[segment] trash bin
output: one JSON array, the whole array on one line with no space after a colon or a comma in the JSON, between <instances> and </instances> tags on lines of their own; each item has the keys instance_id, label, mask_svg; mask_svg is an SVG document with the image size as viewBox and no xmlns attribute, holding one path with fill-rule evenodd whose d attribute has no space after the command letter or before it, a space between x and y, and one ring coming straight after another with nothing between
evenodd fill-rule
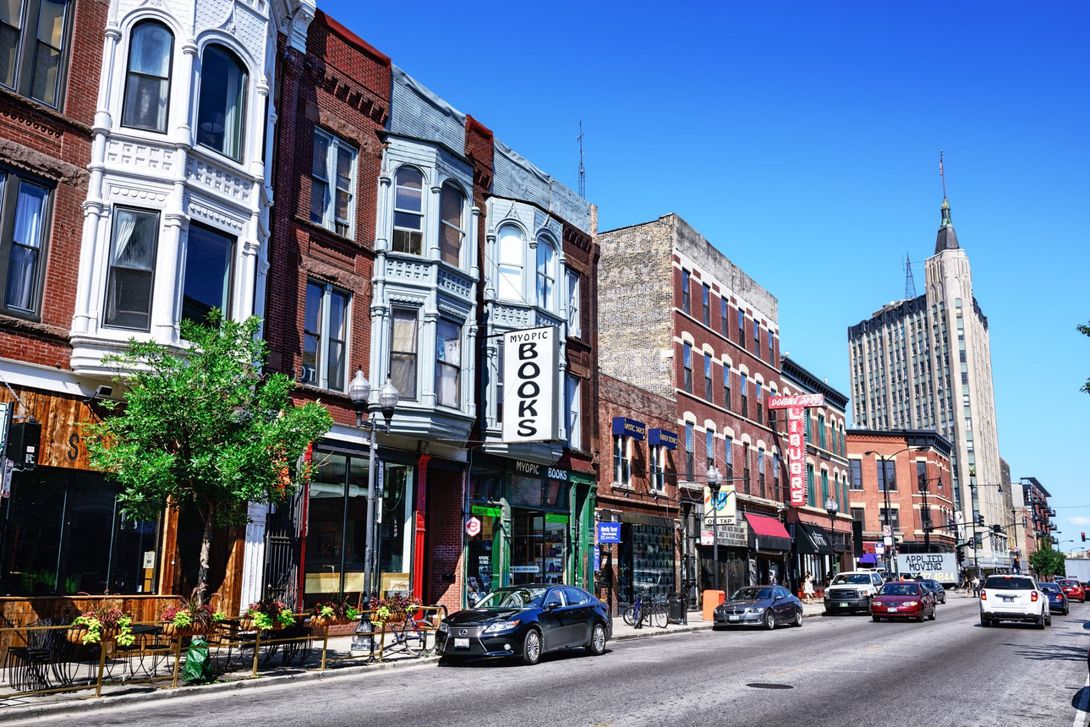
<instances>
[{"instance_id":1,"label":"trash bin","mask_svg":"<svg viewBox=\"0 0 1090 727\"><path fill-rule=\"evenodd\" d=\"M681 624L685 622L686 613L685 602L681 595L677 593L673 593L668 598L668 621L672 624Z\"/></svg>"}]
</instances>

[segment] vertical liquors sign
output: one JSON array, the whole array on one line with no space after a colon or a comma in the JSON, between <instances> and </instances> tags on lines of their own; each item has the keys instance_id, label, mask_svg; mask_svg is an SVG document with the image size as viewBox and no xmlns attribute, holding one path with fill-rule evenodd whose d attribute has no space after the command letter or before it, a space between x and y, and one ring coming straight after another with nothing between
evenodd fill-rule
<instances>
[{"instance_id":1,"label":"vertical liquors sign","mask_svg":"<svg viewBox=\"0 0 1090 727\"><path fill-rule=\"evenodd\" d=\"M786 410L787 431L786 448L789 483L790 505L797 508L806 504L806 483L804 478L805 462L805 420L807 408L824 406L824 396L819 394L769 397L769 409L778 410Z\"/></svg>"},{"instance_id":2,"label":"vertical liquors sign","mask_svg":"<svg viewBox=\"0 0 1090 727\"><path fill-rule=\"evenodd\" d=\"M503 442L553 441L558 438L557 388L559 345L555 326L504 332L503 403Z\"/></svg>"}]
</instances>

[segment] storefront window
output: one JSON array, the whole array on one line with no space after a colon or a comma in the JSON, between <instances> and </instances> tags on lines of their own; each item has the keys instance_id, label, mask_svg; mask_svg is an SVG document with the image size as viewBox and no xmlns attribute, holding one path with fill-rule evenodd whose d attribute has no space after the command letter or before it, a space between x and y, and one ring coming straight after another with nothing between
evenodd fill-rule
<instances>
[{"instance_id":1,"label":"storefront window","mask_svg":"<svg viewBox=\"0 0 1090 727\"><path fill-rule=\"evenodd\" d=\"M535 512L519 509L512 513L511 585L541 582L552 583L562 583L564 579L564 566L567 524L567 515Z\"/></svg>"},{"instance_id":2,"label":"storefront window","mask_svg":"<svg viewBox=\"0 0 1090 727\"><path fill-rule=\"evenodd\" d=\"M305 604L310 605L316 601L331 598L343 593L347 596L361 594L363 586L363 567L365 544L367 473L367 459L336 454L319 452L314 455L315 473L309 488L308 520L305 559Z\"/></svg>"},{"instance_id":3,"label":"storefront window","mask_svg":"<svg viewBox=\"0 0 1090 727\"><path fill-rule=\"evenodd\" d=\"M619 583L621 600L630 603L638 597L662 600L675 591L673 527L664 525L651 525L624 523L622 527Z\"/></svg>"},{"instance_id":4,"label":"storefront window","mask_svg":"<svg viewBox=\"0 0 1090 727\"><path fill-rule=\"evenodd\" d=\"M386 463L382 499L379 546L380 593L387 595L397 594L404 595L409 593L411 585L409 568L411 539L405 535L411 524L412 504L412 467L405 465Z\"/></svg>"},{"instance_id":5,"label":"storefront window","mask_svg":"<svg viewBox=\"0 0 1090 727\"><path fill-rule=\"evenodd\" d=\"M91 593L137 594L155 592L159 525L157 521L142 522L125 519L117 501L118 487L97 473L41 467L31 472L15 474L11 495L6 503L3 581L3 591L8 594L29 595Z\"/></svg>"}]
</instances>

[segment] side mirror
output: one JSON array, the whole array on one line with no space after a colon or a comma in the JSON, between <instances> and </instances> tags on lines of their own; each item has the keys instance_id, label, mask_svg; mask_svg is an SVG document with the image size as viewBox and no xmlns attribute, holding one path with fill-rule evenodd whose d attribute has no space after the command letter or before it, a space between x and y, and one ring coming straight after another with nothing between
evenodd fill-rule
<instances>
[{"instance_id":1,"label":"side mirror","mask_svg":"<svg viewBox=\"0 0 1090 727\"><path fill-rule=\"evenodd\" d=\"M554 610L560 607L561 605L559 601L551 601L545 604L545 610L550 611Z\"/></svg>"}]
</instances>

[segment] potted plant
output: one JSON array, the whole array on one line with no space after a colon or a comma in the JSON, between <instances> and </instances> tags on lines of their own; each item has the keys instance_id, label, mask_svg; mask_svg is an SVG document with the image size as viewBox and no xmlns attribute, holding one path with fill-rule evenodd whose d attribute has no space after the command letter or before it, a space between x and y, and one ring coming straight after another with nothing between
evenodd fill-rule
<instances>
[{"instance_id":1,"label":"potted plant","mask_svg":"<svg viewBox=\"0 0 1090 727\"><path fill-rule=\"evenodd\" d=\"M420 604L415 603L410 597L396 595L384 599L372 598L369 605L372 612L371 619L376 628L380 628L384 625L398 624L403 622L413 612L420 608Z\"/></svg>"},{"instance_id":2,"label":"potted plant","mask_svg":"<svg viewBox=\"0 0 1090 727\"><path fill-rule=\"evenodd\" d=\"M132 631L132 617L117 608L103 605L96 605L82 613L73 620L66 635L69 642L82 645L99 644L115 641L120 646L130 646L136 641Z\"/></svg>"},{"instance_id":3,"label":"potted plant","mask_svg":"<svg viewBox=\"0 0 1090 727\"><path fill-rule=\"evenodd\" d=\"M267 631L278 630L295 624L295 618L290 608L278 599L267 598L251 604L241 621L241 629L246 630L256 630Z\"/></svg>"},{"instance_id":4,"label":"potted plant","mask_svg":"<svg viewBox=\"0 0 1090 727\"><path fill-rule=\"evenodd\" d=\"M315 605L311 613L311 624L318 627L326 627L346 624L358 620L360 610L349 604L346 599L322 602Z\"/></svg>"},{"instance_id":5,"label":"potted plant","mask_svg":"<svg viewBox=\"0 0 1090 727\"><path fill-rule=\"evenodd\" d=\"M182 637L208 633L216 621L214 612L210 604L201 604L195 591L188 599L179 598L177 603L167 607L162 613L160 618L163 623L163 631L166 636L171 637L177 636Z\"/></svg>"}]
</instances>

